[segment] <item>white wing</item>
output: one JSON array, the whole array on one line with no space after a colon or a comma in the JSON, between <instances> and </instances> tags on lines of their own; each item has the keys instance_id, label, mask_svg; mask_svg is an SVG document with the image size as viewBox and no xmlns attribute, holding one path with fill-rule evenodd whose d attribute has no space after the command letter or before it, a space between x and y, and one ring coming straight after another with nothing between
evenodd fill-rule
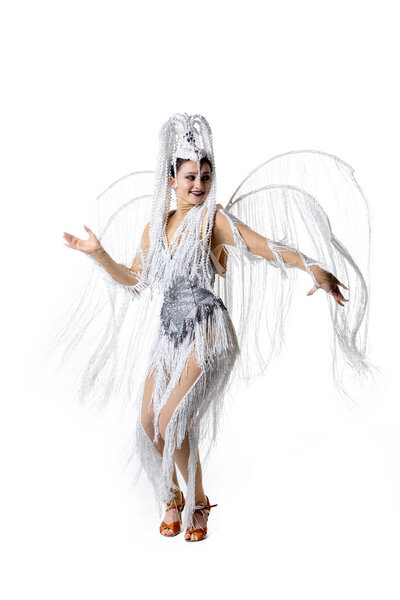
<instances>
[{"instance_id":1,"label":"white wing","mask_svg":"<svg viewBox=\"0 0 400 600\"><path fill-rule=\"evenodd\" d=\"M229 261L226 279L219 279L219 292L233 318L241 345L240 376L246 379L264 371L273 355L279 351L284 340L285 320L291 302L294 283L298 273L297 269L263 259L248 252L237 237L238 232L235 226L241 222L270 240L296 249L326 266L350 291L340 288L348 302L341 308L330 295L326 297L329 308L333 332L332 344L334 381L339 391L346 396L345 377L350 374L351 378L372 375L378 369L366 360L369 306L370 222L367 201L353 174L353 169L338 157L318 151L297 151L273 157L252 171L236 189L225 209L239 242L235 248L227 246L227 251L234 259ZM252 268L247 267L245 257L251 261Z\"/></svg>"},{"instance_id":2,"label":"white wing","mask_svg":"<svg viewBox=\"0 0 400 600\"><path fill-rule=\"evenodd\" d=\"M119 397L125 402L131 402L140 392L139 385L146 366L146 358L150 349L153 328L156 322L157 301L153 301L150 288L142 292L139 296L134 296L128 287L116 281L89 255L83 254L92 264L88 280L80 295L63 318L64 325L54 337L49 348L49 353L62 354L60 363L71 372L67 379L73 382L73 391L81 401L89 401L102 408L111 397ZM152 171L132 173L114 182L97 198L98 236L103 247L116 262L130 266L139 250L142 233L150 215L154 175Z\"/></svg>"}]
</instances>

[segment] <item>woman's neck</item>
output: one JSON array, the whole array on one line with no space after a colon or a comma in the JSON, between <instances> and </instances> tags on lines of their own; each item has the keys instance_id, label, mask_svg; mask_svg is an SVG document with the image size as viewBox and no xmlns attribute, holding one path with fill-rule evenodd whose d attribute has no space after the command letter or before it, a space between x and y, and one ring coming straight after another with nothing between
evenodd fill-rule
<instances>
[{"instance_id":1,"label":"woman's neck","mask_svg":"<svg viewBox=\"0 0 400 600\"><path fill-rule=\"evenodd\" d=\"M183 218L185 218L188 213L195 205L183 203L178 201L176 210L174 213L174 218L178 221L180 222Z\"/></svg>"}]
</instances>

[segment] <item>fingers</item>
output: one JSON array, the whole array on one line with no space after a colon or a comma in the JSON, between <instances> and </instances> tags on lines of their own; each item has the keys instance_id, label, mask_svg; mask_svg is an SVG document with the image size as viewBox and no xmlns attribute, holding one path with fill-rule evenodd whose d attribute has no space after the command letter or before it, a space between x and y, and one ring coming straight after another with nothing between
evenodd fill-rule
<instances>
[{"instance_id":1,"label":"fingers","mask_svg":"<svg viewBox=\"0 0 400 600\"><path fill-rule=\"evenodd\" d=\"M338 288L336 286L336 289L332 289L329 293L333 296L335 300L340 306L344 306L343 302L348 302L349 300L344 298L342 294Z\"/></svg>"},{"instance_id":2,"label":"fingers","mask_svg":"<svg viewBox=\"0 0 400 600\"><path fill-rule=\"evenodd\" d=\"M63 236L67 243L66 245L72 248L75 248L77 243L78 243L79 239L72 235L66 232L63 232Z\"/></svg>"},{"instance_id":3,"label":"fingers","mask_svg":"<svg viewBox=\"0 0 400 600\"><path fill-rule=\"evenodd\" d=\"M330 274L330 278L323 282L323 284L310 290L306 295L309 296L314 294L319 287L323 287L324 290L333 297L336 303L343 307L346 305L344 303L350 301L344 298L338 286L342 286L344 289L349 290L349 288L338 280L334 275Z\"/></svg>"},{"instance_id":4,"label":"fingers","mask_svg":"<svg viewBox=\"0 0 400 600\"><path fill-rule=\"evenodd\" d=\"M97 240L95 235L87 225L83 225L84 229L88 232L90 238L86 239L81 239L67 232L63 232L63 236L67 243L65 245L71 248L79 250L83 252L88 252L91 248L92 242Z\"/></svg>"},{"instance_id":5,"label":"fingers","mask_svg":"<svg viewBox=\"0 0 400 600\"><path fill-rule=\"evenodd\" d=\"M311 295L315 293L315 292L322 287L319 283L316 283L313 287L306 295Z\"/></svg>"},{"instance_id":6,"label":"fingers","mask_svg":"<svg viewBox=\"0 0 400 600\"><path fill-rule=\"evenodd\" d=\"M350 290L349 289L346 285L339 281L336 277L331 274L331 284L335 286L336 287L339 285L346 289L346 290Z\"/></svg>"},{"instance_id":7,"label":"fingers","mask_svg":"<svg viewBox=\"0 0 400 600\"><path fill-rule=\"evenodd\" d=\"M340 300L347 302L348 300L349 299L345 299L342 294L340 290L336 287L336 289L334 289L333 293L334 293L339 296ZM348 289L347 287L346 289Z\"/></svg>"},{"instance_id":8,"label":"fingers","mask_svg":"<svg viewBox=\"0 0 400 600\"><path fill-rule=\"evenodd\" d=\"M321 287L319 286L315 286L306 294L307 296L312 295Z\"/></svg>"},{"instance_id":9,"label":"fingers","mask_svg":"<svg viewBox=\"0 0 400 600\"><path fill-rule=\"evenodd\" d=\"M340 306L345 307L344 303L349 301L347 300L349 299L345 299L342 294L338 287L339 285L346 289L347 290L349 290L349 288L338 280L336 277L332 276L333 281L331 281L330 285L331 289L327 292L332 295L334 299Z\"/></svg>"},{"instance_id":10,"label":"fingers","mask_svg":"<svg viewBox=\"0 0 400 600\"><path fill-rule=\"evenodd\" d=\"M340 306L344 306L343 302L348 302L349 300L344 298L341 294L340 292L333 292L332 290L327 293L331 295L332 295L335 300ZM314 292L315 291L311 290L305 295L309 296L314 294ZM339 296L339 297L336 296L340 295Z\"/></svg>"},{"instance_id":11,"label":"fingers","mask_svg":"<svg viewBox=\"0 0 400 600\"><path fill-rule=\"evenodd\" d=\"M65 245L69 245L71 243L73 236L70 234L66 232L64 232L63 235L64 239L69 243Z\"/></svg>"},{"instance_id":12,"label":"fingers","mask_svg":"<svg viewBox=\"0 0 400 600\"><path fill-rule=\"evenodd\" d=\"M335 287L331 287L331 289L329 290L325 290L328 294L332 296L337 303L338 304L343 307L346 305L344 303L349 301L350 300L344 298L341 292L336 285ZM309 296L315 293L315 289L313 288L305 295Z\"/></svg>"}]
</instances>

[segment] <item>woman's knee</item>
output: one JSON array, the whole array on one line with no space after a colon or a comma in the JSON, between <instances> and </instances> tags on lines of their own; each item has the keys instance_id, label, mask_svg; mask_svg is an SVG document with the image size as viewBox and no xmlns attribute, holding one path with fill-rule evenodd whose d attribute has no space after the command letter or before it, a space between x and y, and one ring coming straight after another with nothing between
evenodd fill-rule
<instances>
[{"instance_id":1,"label":"woman's knee","mask_svg":"<svg viewBox=\"0 0 400 600\"><path fill-rule=\"evenodd\" d=\"M170 424L172 419L174 418L175 424L183 418L183 416L180 412L180 408L179 404L176 406L166 405L161 411L158 422L158 429L161 437L165 441L167 429ZM185 436L187 435L189 427L193 417L192 414L188 419L186 425L186 431Z\"/></svg>"},{"instance_id":2,"label":"woman's knee","mask_svg":"<svg viewBox=\"0 0 400 600\"><path fill-rule=\"evenodd\" d=\"M177 420L188 417L183 417L181 404L191 389L198 381L202 372L195 361L193 356L191 357L188 367L188 376L184 375L185 369L183 370L181 378L176 388L172 391L168 400L160 412L158 423L158 429L163 440L165 440L167 429L172 419ZM193 417L189 416L188 423ZM185 405L185 413L188 407Z\"/></svg>"},{"instance_id":3,"label":"woman's knee","mask_svg":"<svg viewBox=\"0 0 400 600\"><path fill-rule=\"evenodd\" d=\"M164 411L161 411L161 414L160 414L158 426L160 434L163 440L165 441L166 430L171 417L167 416Z\"/></svg>"},{"instance_id":4,"label":"woman's knee","mask_svg":"<svg viewBox=\"0 0 400 600\"><path fill-rule=\"evenodd\" d=\"M154 429L153 425L150 421L143 419L142 420L142 425L144 430L150 439L153 440L154 436Z\"/></svg>"}]
</instances>

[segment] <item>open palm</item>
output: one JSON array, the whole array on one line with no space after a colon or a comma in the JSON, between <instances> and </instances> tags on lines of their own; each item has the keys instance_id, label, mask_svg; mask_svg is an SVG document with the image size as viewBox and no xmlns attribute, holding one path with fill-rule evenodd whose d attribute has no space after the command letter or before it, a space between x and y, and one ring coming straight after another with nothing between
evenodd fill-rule
<instances>
[{"instance_id":1,"label":"open palm","mask_svg":"<svg viewBox=\"0 0 400 600\"><path fill-rule=\"evenodd\" d=\"M87 240L83 240L69 233L65 232L64 231L63 236L66 241L65 245L71 248L79 250L83 252L90 253L97 249L101 245L98 239L94 233L84 224L84 228L90 236Z\"/></svg>"}]
</instances>

